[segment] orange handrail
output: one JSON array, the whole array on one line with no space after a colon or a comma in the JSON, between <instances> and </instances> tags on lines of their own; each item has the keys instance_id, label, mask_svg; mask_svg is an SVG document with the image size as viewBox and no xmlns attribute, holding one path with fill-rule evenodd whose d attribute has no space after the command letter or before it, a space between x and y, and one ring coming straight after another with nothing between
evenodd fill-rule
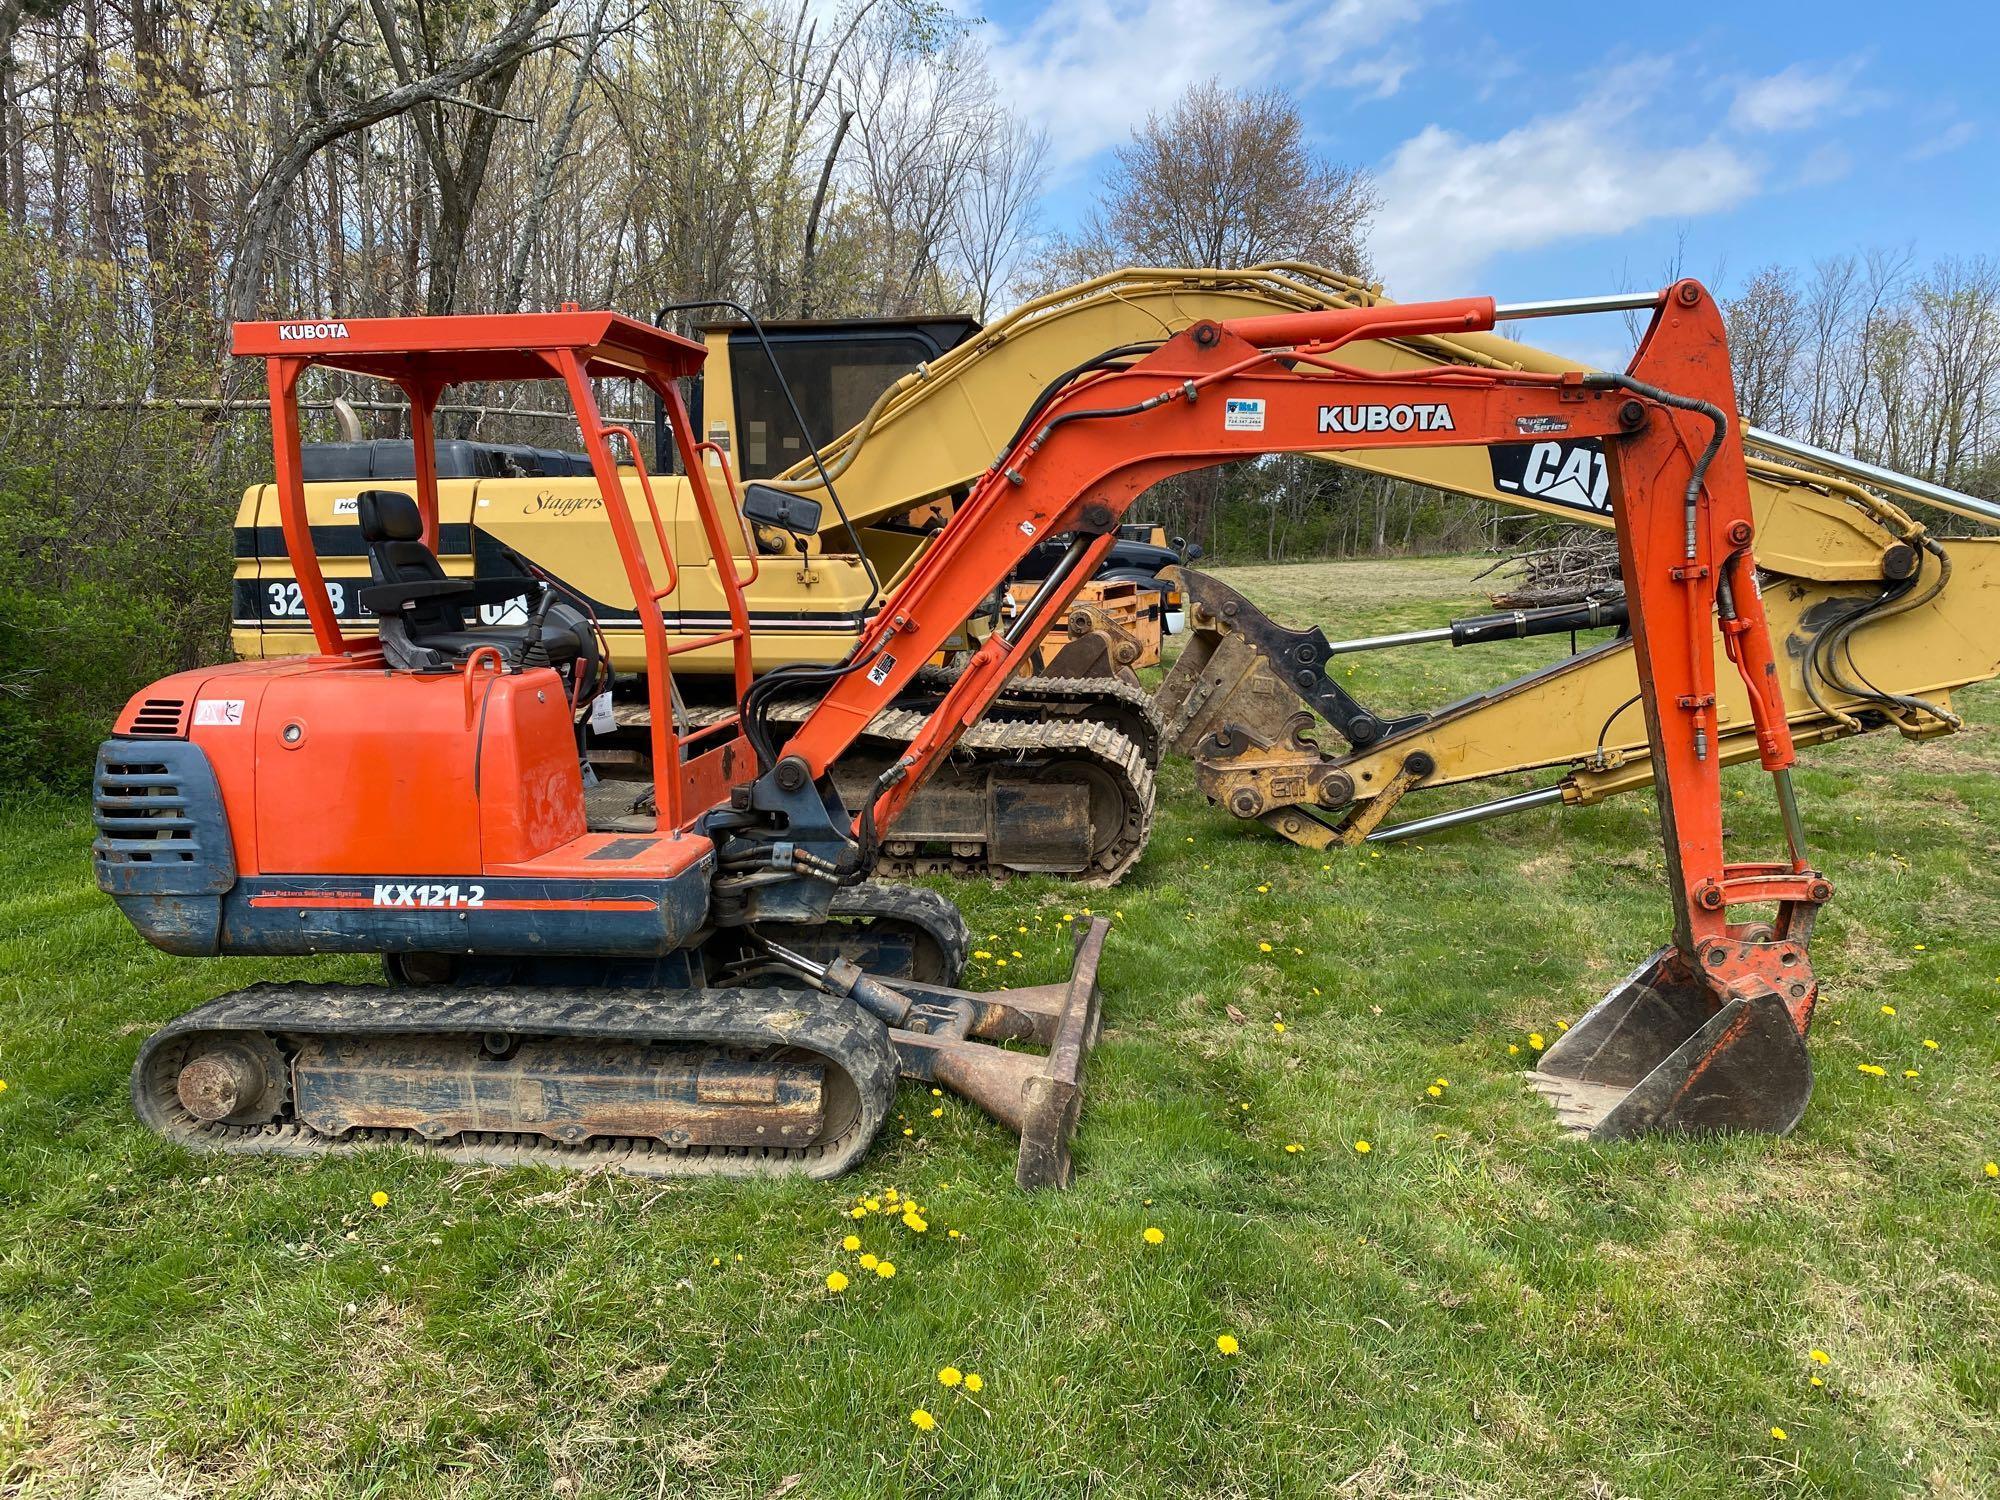
<instances>
[{"instance_id":1,"label":"orange handrail","mask_svg":"<svg viewBox=\"0 0 2000 1500\"><path fill-rule=\"evenodd\" d=\"M739 531L744 540L750 568L747 576L732 570L736 575L736 583L739 588L747 587L758 579L760 568L760 561L755 536L747 519L742 514L740 494L726 451L718 444L706 440L695 445L696 454L712 454L721 470L725 487L731 500L731 507L739 522Z\"/></svg>"}]
</instances>

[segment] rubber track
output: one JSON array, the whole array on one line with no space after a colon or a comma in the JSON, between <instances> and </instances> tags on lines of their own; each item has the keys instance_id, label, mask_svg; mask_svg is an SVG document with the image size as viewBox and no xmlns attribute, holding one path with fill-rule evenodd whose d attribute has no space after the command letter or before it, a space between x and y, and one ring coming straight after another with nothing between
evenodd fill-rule
<instances>
[{"instance_id":1,"label":"rubber track","mask_svg":"<svg viewBox=\"0 0 2000 1500\"><path fill-rule=\"evenodd\" d=\"M870 882L841 889L835 894L829 915L833 920L862 921L878 919L909 924L927 934L943 954L945 969L942 985L957 986L971 947L971 935L963 914L949 898L925 888ZM900 976L885 974L878 976L892 981Z\"/></svg>"},{"instance_id":2,"label":"rubber track","mask_svg":"<svg viewBox=\"0 0 2000 1500\"><path fill-rule=\"evenodd\" d=\"M610 1169L645 1176L836 1176L853 1165L871 1144L894 1097L898 1066L885 1026L851 1003L799 990L728 989L664 992L578 988L489 989L264 984L226 995L175 1020L148 1039L134 1063L131 1085L135 1111L155 1133L195 1150L302 1156L345 1152L380 1145L399 1145L462 1162ZM291 1038L401 1034L481 1036L490 1032L596 1040L806 1050L849 1077L860 1105L854 1120L834 1138L803 1147L671 1147L649 1139L607 1137L570 1146L531 1133L471 1132L433 1143L406 1129L365 1129L330 1138L297 1121L257 1126L209 1125L186 1113L175 1092L182 1051L173 1044L192 1033L250 1031Z\"/></svg>"}]
</instances>

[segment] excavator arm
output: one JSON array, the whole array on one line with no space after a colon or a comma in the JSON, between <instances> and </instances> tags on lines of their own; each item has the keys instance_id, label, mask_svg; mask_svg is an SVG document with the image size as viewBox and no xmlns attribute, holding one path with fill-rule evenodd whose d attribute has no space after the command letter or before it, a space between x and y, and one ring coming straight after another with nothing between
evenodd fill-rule
<instances>
[{"instance_id":1,"label":"excavator arm","mask_svg":"<svg viewBox=\"0 0 2000 1500\"><path fill-rule=\"evenodd\" d=\"M1818 994L1806 948L1814 916L1832 889L1807 862L1789 775L1794 753L1751 549L1755 534L1721 315L1705 289L1684 280L1654 299L1653 325L1626 375L1451 369L1385 374L1345 362L1346 347L1362 340L1491 330L1497 313L1490 299L1339 309L1195 325L1129 365L1080 373L1045 402L893 593L739 809L775 813L763 836L774 870L855 868L1076 594L1131 501L1166 476L1258 454L1498 445L1549 432L1604 444L1674 910L1674 937L1552 1049L1541 1070L1568 1123L1608 1138L1650 1129L1791 1128L1811 1089L1803 1039ZM848 827L826 777L840 754L1030 546L1050 532L1076 534L1071 551L1009 630L984 641L860 814ZM1773 776L1790 846L1786 858L1735 864L1725 859L1716 732L1718 622L1725 656L1747 697L1759 759ZM801 852L812 786L839 843ZM742 821L723 859L741 869L759 837ZM1743 921L1741 906L1776 907L1774 920Z\"/></svg>"}]
</instances>

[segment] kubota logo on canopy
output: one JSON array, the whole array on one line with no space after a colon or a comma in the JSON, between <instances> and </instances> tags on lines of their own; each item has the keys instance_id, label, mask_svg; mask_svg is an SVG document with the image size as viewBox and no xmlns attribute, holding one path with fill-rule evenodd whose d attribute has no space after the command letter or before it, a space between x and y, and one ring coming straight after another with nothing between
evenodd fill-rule
<instances>
[{"instance_id":1,"label":"kubota logo on canopy","mask_svg":"<svg viewBox=\"0 0 2000 1500\"><path fill-rule=\"evenodd\" d=\"M1435 432L1456 430L1450 406L1442 403L1406 403L1393 405L1371 404L1320 407L1318 419L1318 432Z\"/></svg>"},{"instance_id":2,"label":"kubota logo on canopy","mask_svg":"<svg viewBox=\"0 0 2000 1500\"><path fill-rule=\"evenodd\" d=\"M280 341L345 339L350 335L344 322L330 322L283 324L279 326Z\"/></svg>"}]
</instances>

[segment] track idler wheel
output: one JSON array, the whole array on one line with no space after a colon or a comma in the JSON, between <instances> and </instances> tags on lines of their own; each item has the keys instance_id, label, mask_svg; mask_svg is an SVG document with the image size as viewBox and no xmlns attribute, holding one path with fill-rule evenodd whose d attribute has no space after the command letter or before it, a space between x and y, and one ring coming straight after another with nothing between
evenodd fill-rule
<instances>
[{"instance_id":1,"label":"track idler wheel","mask_svg":"<svg viewBox=\"0 0 2000 1500\"><path fill-rule=\"evenodd\" d=\"M1803 1036L1783 1000L1768 988L1728 996L1718 1005L1710 989L1689 973L1676 947L1662 948L1603 999L1546 1051L1528 1081L1555 1106L1564 1128L1602 1142L1656 1132L1750 1131L1782 1135L1791 1132L1803 1115L1812 1090L1812 1069Z\"/></svg>"},{"instance_id":2,"label":"track idler wheel","mask_svg":"<svg viewBox=\"0 0 2000 1500\"><path fill-rule=\"evenodd\" d=\"M175 1079L175 1093L183 1108L195 1119L207 1125L256 1125L274 1120L286 1100L288 1069L276 1046L259 1035L225 1035L191 1038Z\"/></svg>"}]
</instances>

